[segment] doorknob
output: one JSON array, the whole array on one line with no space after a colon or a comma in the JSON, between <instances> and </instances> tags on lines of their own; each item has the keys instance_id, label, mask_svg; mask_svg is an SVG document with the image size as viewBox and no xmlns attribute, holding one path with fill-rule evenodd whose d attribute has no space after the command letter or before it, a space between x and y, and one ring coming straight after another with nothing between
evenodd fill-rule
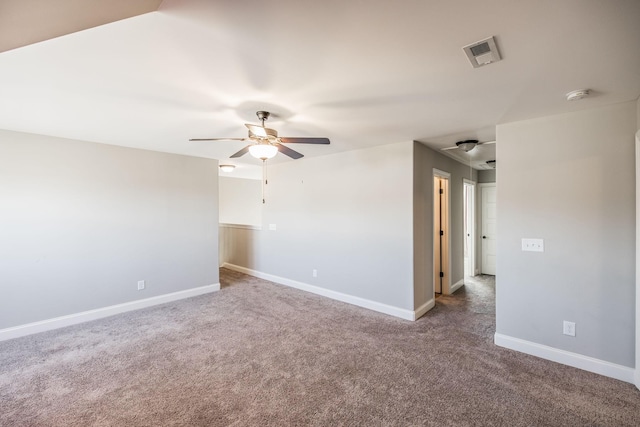
<instances>
[{"instance_id":1,"label":"doorknob","mask_svg":"<svg viewBox=\"0 0 640 427\"><path fill-rule=\"evenodd\" d=\"M482 236L483 240L484 239L488 238L486 236Z\"/></svg>"}]
</instances>

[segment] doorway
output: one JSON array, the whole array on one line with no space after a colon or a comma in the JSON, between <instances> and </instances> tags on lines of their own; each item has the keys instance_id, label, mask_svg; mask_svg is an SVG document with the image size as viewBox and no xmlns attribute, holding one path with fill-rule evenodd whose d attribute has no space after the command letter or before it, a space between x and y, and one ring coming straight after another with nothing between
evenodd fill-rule
<instances>
[{"instance_id":1,"label":"doorway","mask_svg":"<svg viewBox=\"0 0 640 427\"><path fill-rule=\"evenodd\" d=\"M467 179L463 179L463 192L464 202L463 200L464 229L463 233L464 237L464 277L474 276L476 274L475 251L475 212L476 208L475 201L475 197L476 191L475 182Z\"/></svg>"},{"instance_id":2,"label":"doorway","mask_svg":"<svg viewBox=\"0 0 640 427\"><path fill-rule=\"evenodd\" d=\"M496 275L496 183L486 184L480 184L482 215L481 234L482 238L481 274Z\"/></svg>"},{"instance_id":3,"label":"doorway","mask_svg":"<svg viewBox=\"0 0 640 427\"><path fill-rule=\"evenodd\" d=\"M450 281L450 219L450 205L449 188L450 174L436 169L434 169L434 217L434 240L433 245L434 251L434 290L435 294L445 294L449 293Z\"/></svg>"}]
</instances>

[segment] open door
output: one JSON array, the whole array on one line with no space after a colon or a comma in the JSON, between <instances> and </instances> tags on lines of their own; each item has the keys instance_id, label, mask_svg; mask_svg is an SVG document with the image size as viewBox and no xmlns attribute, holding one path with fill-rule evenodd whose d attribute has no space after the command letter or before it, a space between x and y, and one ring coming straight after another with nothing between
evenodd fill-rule
<instances>
[{"instance_id":1,"label":"open door","mask_svg":"<svg viewBox=\"0 0 640 427\"><path fill-rule=\"evenodd\" d=\"M434 233L433 251L434 255L434 290L435 294L448 294L450 287L450 225L449 184L450 174L434 169Z\"/></svg>"}]
</instances>

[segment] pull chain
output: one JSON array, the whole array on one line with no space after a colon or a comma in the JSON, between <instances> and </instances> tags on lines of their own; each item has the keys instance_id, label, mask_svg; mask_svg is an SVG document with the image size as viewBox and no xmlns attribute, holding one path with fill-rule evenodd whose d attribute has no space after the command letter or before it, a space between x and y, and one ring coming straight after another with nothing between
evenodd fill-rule
<instances>
[{"instance_id":1,"label":"pull chain","mask_svg":"<svg viewBox=\"0 0 640 427\"><path fill-rule=\"evenodd\" d=\"M265 194L266 190L265 189L265 185L268 184L267 175L267 164L266 159L263 159L263 170L262 189L262 203L265 204Z\"/></svg>"}]
</instances>

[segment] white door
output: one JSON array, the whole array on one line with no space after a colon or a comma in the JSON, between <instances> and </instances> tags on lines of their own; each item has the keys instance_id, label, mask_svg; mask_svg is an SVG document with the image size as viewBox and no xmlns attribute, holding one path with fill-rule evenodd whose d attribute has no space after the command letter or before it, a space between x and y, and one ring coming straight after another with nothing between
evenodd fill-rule
<instances>
[{"instance_id":1,"label":"white door","mask_svg":"<svg viewBox=\"0 0 640 427\"><path fill-rule=\"evenodd\" d=\"M482 274L496 275L496 184L486 184L481 186L482 226L482 263L481 270Z\"/></svg>"}]
</instances>

